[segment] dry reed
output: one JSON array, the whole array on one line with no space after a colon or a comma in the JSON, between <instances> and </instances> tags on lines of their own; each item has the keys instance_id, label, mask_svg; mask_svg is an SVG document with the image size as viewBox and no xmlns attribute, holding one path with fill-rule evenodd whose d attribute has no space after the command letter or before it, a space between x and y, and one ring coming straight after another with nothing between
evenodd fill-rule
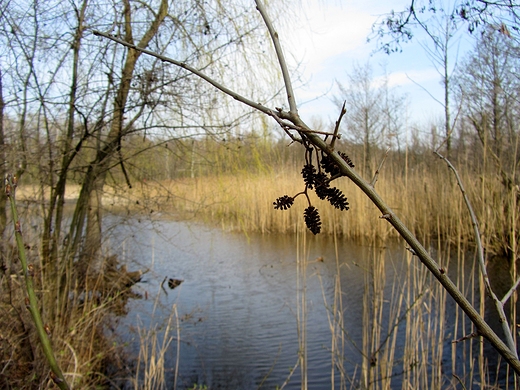
<instances>
[{"instance_id":1,"label":"dry reed","mask_svg":"<svg viewBox=\"0 0 520 390\"><path fill-rule=\"evenodd\" d=\"M64 376L71 388L93 388L111 383L111 379L106 376L108 370L115 369L121 362L121 347L111 341L108 331L113 313L121 313L129 296L128 292L113 289L120 284L114 278L108 287L102 273L90 278L81 286L76 282L69 291L69 301L65 311L59 311L57 300L50 292L55 291L57 281L48 277L49 273L43 266L38 250L39 230L41 219L37 214L34 207L20 207L23 212L21 217L27 254L27 259L30 265L43 322L51 338L57 361L63 371ZM0 387L21 389L38 387L42 389L55 388L48 374L48 368L45 364L26 305L26 294L23 288L21 266L15 251L9 243L13 241L12 232L7 232L7 241L2 243L2 271L0 275L0 289L1 293L0 308L0 329L10 330L4 334L1 347L4 364L0 373ZM24 188L21 192L25 192L27 200L28 189ZM50 312L58 312L55 317Z\"/></svg>"},{"instance_id":2,"label":"dry reed","mask_svg":"<svg viewBox=\"0 0 520 390\"><path fill-rule=\"evenodd\" d=\"M140 342L138 362L132 382L134 389L138 390L141 389L149 390L154 389L164 389L168 388L165 375L166 368L165 359L170 345L174 339L171 333L175 326L177 337L177 353L179 353L180 347L180 331L178 314L176 305L174 304L164 330L158 329L156 325L148 329L138 328ZM177 377L179 358L177 354L175 376L173 388L177 388ZM156 305L158 301L156 298Z\"/></svg>"},{"instance_id":3,"label":"dry reed","mask_svg":"<svg viewBox=\"0 0 520 390\"><path fill-rule=\"evenodd\" d=\"M335 284L336 288L333 303L328 303L331 334L332 381L336 380L334 369L340 372L340 388L345 389L347 385L378 389L394 388L396 381L401 381L403 388L456 388L460 381L470 388L477 377L482 385L491 378L484 356L482 343L465 342L451 346L451 370L460 379L443 377L446 338L457 339L471 332L472 326L457 307L451 322L454 328L446 329L446 292L408 252L404 273L388 287L380 283L385 280L384 251L375 249L365 281L362 362L349 377L341 354L349 340L344 328L343 317L348 309L343 307L339 263ZM273 201L284 194L293 195L303 190L304 184L298 168L286 167L275 172L260 169L253 173L240 172L156 181L141 181L131 189L114 186L108 188L104 195L104 208L116 211L126 210L146 212L156 211L181 217L194 216L227 229L271 233L301 233L303 211L308 203L303 196L297 198L291 209L282 211L273 209ZM416 235L424 242L446 240L446 249L455 244L457 284L484 313L484 298L474 291L484 291L477 278L464 278L465 249L468 241L472 241L473 231L459 189L446 170L419 165L404 174L391 164L378 178L376 189ZM333 183L347 195L351 210L341 212L311 195L311 201L320 210L323 233L374 245L398 236L361 191L346 179L340 179ZM510 223L500 210L502 192L499 178L462 172L463 180L477 212L483 236L487 237L487 249L491 252L491 243ZM165 352L151 333L143 336L142 357L146 367L146 384L162 386L160 354ZM300 342L302 380L305 384L305 294L299 296ZM444 266L448 270L450 253L441 253L441 248L436 248ZM397 335L404 333L404 352L397 349ZM395 367L401 367L400 379L395 379ZM74 187L69 187L69 197L74 199ZM78 353L68 347L75 360ZM462 356L462 364L457 362L457 356ZM68 371L76 370L79 362ZM390 324L386 329L382 322ZM136 383L142 383L136 375Z\"/></svg>"},{"instance_id":4,"label":"dry reed","mask_svg":"<svg viewBox=\"0 0 520 390\"><path fill-rule=\"evenodd\" d=\"M105 204L109 208L114 206L136 207L136 203L144 209L173 212L179 215L195 215L207 222L218 224L226 230L237 230L267 233L296 233L299 220L303 220L303 211L308 204L304 196L298 196L290 210L274 210L273 203L275 199L285 194L292 196L304 189L304 182L296 169L281 169L275 173L219 175L145 183L131 190L107 192ZM471 241L473 232L456 182L451 180L447 171L441 170L429 172L425 169L411 172L405 177L399 174L382 174L379 178L376 188L414 233L425 242L430 238L441 238L456 241L458 237ZM350 206L349 211L339 211L311 194L311 201L320 212L323 234L335 233L347 239L370 241L374 236L381 241L397 238L397 234L390 225L381 220L379 212L359 189L346 179L340 179L333 183L347 195ZM507 224L497 212L491 212L492 205L484 204L479 195L480 183L473 177L466 174L467 191L472 197L481 221L483 235L494 235ZM496 182L489 190L499 188ZM500 194L494 194L497 201Z\"/></svg>"},{"instance_id":5,"label":"dry reed","mask_svg":"<svg viewBox=\"0 0 520 390\"><path fill-rule=\"evenodd\" d=\"M437 389L476 388L499 388L499 377L507 386L510 375L497 369L490 369L480 341L472 339L451 343L472 333L474 329L457 306L451 311L446 292L410 252L404 251L402 260L392 261L389 250L374 245L365 259L357 259L363 264L365 276L365 288L363 296L362 345L351 348L358 351L360 363L356 365L342 354L346 345L353 342L349 336L352 329L345 328L344 318L349 316L349 308L343 304L341 285L341 273L345 271L345 264L341 265L337 262L335 289L332 302L328 302L324 292L323 296L331 335L331 388L380 389ZM477 307L483 298L474 293L479 282L474 269L469 269L466 258L467 250L462 244L454 250L449 244L431 248L443 262L446 271L457 275L457 283ZM393 278L389 278L388 271L393 267ZM339 383L335 383L335 376L339 376Z\"/></svg>"}]
</instances>

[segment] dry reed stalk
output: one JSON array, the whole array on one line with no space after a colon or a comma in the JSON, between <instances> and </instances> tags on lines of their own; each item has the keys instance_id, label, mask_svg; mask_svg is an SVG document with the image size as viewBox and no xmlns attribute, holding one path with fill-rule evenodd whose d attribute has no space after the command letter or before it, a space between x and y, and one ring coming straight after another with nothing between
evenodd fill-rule
<instances>
[{"instance_id":1,"label":"dry reed stalk","mask_svg":"<svg viewBox=\"0 0 520 390\"><path fill-rule=\"evenodd\" d=\"M355 367L353 376L345 376L345 381L341 383L341 388L345 388L348 380L352 386L360 382L363 388L378 389L397 389L395 379L400 380L395 371L400 367L403 371L400 377L403 389L412 388L423 388L428 389L447 388L447 380L442 373L444 343L449 336L445 327L446 293L439 285L434 282L428 272L416 264L412 255L406 252L405 265L394 272L395 278L386 290L381 282L386 279L387 258L384 250L374 249L367 261L368 267L365 272L364 310L362 323L363 333L363 345L360 351L361 367ZM331 363L340 362L342 371L345 363L339 345L339 340L348 341L348 329L343 328L343 316L348 313L342 304L337 303L339 283L335 287L333 305L329 305L322 286L322 293L327 312L327 317L331 334ZM397 352L398 337L404 337L404 350ZM337 268L337 279L341 271ZM453 366L454 374L457 369Z\"/></svg>"},{"instance_id":2,"label":"dry reed stalk","mask_svg":"<svg viewBox=\"0 0 520 390\"><path fill-rule=\"evenodd\" d=\"M108 297L92 292L103 283L97 278L87 280L86 285L82 287L77 284L72 284L69 291L66 311L58 311L56 297L51 294L58 282L55 278L49 277L50 273L42 265L41 258L37 252L39 230L26 228L24 232L24 240L32 249L27 250L28 260L34 268L33 275L37 297L42 302L42 317L51 330L51 337L56 354L56 359L67 379L71 388L93 388L111 381L103 375L107 359L116 362L120 351L118 346L108 342L107 336L103 329L115 311L121 310L122 304L118 303L118 296L113 290ZM23 352L27 355L33 354L37 359L36 364L31 364L32 369L27 371L23 374L32 378L30 383L34 384L40 378L40 385L43 389L48 381L48 377L45 365L41 363L41 354L38 349L38 343L31 339L31 345L25 345L28 349ZM33 226L37 227L41 225L41 217L37 214L42 210L35 207L28 207L24 212L23 219L27 221L26 226ZM17 283L11 283L4 292L15 297L22 296L19 312L23 314L26 310L23 304L23 292ZM15 320L23 323L25 328L30 326L25 315ZM12 273L18 274L18 265L13 262ZM51 311L59 313L59 316L49 317Z\"/></svg>"},{"instance_id":3,"label":"dry reed stalk","mask_svg":"<svg viewBox=\"0 0 520 390\"><path fill-rule=\"evenodd\" d=\"M211 217L226 218L225 227L275 232L277 228L268 228L269 224L275 217L270 217L269 212L273 199L279 192L271 196L268 191L273 187L271 178L259 176L237 177L220 176L216 178L200 178L192 180L183 180L181 185L175 182L168 183L168 192L184 195L189 192L201 202L186 202L186 206L208 203L214 205L208 213ZM422 386L433 388L441 383L440 364L443 354L444 320L442 315L435 319L429 318L425 324L417 320L427 315L427 308L442 305L446 298L444 290L435 288L424 298L422 307L414 311L414 320L407 324L407 344L410 348L405 358L407 370L406 381L413 386ZM435 194L428 189L434 179L427 178L412 185L413 180L418 180L418 176L408 176L408 185L415 190L424 185L423 194L428 194L426 205L418 212L411 207L409 202L403 202L408 196L396 192L387 194L389 198L393 194L395 203L401 202L403 213L409 213L408 218L412 219L419 215L424 219L417 226L417 232L437 231L437 240L443 238L440 226L448 226L449 231L457 232L457 245L462 245L465 228L463 209L460 202L448 202L446 193L451 194L446 189L452 188L454 194L458 194L456 187L452 184ZM424 289L427 284L428 274L424 272L409 277L409 286L406 293L399 296L398 301L411 302L417 288ZM395 351L390 349L384 351L383 361L387 361L386 366L377 368L382 376L388 376L395 358ZM297 226L299 216L288 213L281 213L285 219L281 225L285 230L287 225ZM341 231L342 215L333 214L328 220L333 221L329 227L332 231ZM428 219L430 214L425 208L434 204L440 204L440 212L433 218ZM239 196L232 190L216 197L221 188L235 188L240 182L241 190ZM376 231L369 240L374 241L388 236L386 232ZM459 327L459 320L464 318L457 309L455 330L467 328L464 323ZM485 361L479 357L480 378L485 378ZM423 353L419 354L414 350L419 345L425 345ZM396 319L400 313L397 305L391 315ZM374 332L371 337L374 343L382 338ZM374 313L371 321L376 324L381 318ZM471 362L468 377L473 378L473 370ZM300 177L294 174L293 178L295 183L300 181ZM473 355L471 348L467 356L470 362ZM384 184L384 175L378 184L381 188ZM432 369L419 362L430 362ZM350 201L354 203L352 194L348 194ZM336 333L335 326L331 326L331 332ZM184 194L179 191L179 186L185 190ZM464 288L463 277L459 284ZM371 220L364 215L363 221ZM455 346L451 355L455 356ZM151 196L157 196L159 190ZM436 373L432 380L432 372ZM395 337L390 340L395 343ZM287 180L291 175L286 175ZM414 266L414 272L418 272Z\"/></svg>"},{"instance_id":4,"label":"dry reed stalk","mask_svg":"<svg viewBox=\"0 0 520 390\"><path fill-rule=\"evenodd\" d=\"M297 224L302 218L297 207L281 212L273 209L272 202L283 193L295 193L303 190L303 182L298 168L288 166L273 173L270 169L259 170L255 173L236 172L231 174L215 171L209 176L172 180L139 182L130 190L125 187L106 187L103 202L108 210L127 209L139 211L162 210L182 215L188 213L197 215L207 221L219 224L227 230L255 231L265 233L295 233ZM473 242L471 225L455 181L447 178L443 170L417 167L403 175L396 162L389 160L377 183L378 190L414 233L425 242L433 236L455 241L458 236ZM374 232L380 240L398 237L396 232L387 224L378 221L380 213L357 187L347 180L341 179L334 184L347 195L352 208L347 212L339 212L329 205L311 198L316 204L322 216L322 231L327 234L334 232L346 238L369 241ZM461 177L467 185L467 191L475 206L483 235L496 238L506 226L515 226L516 216L513 221L506 220L501 210L502 198L499 179L495 177L478 176L464 172ZM37 199L38 193L36 186L33 191L26 190L25 199ZM75 186L69 186L67 193L71 200L74 198Z\"/></svg>"},{"instance_id":5,"label":"dry reed stalk","mask_svg":"<svg viewBox=\"0 0 520 390\"><path fill-rule=\"evenodd\" d=\"M174 390L177 384L179 357L180 332L178 314L176 304L174 304L168 318L167 324L163 332L160 332L157 325L148 329L144 329L139 326L138 330L140 342L139 353L135 375L132 381L134 389L139 390L145 390L166 389L167 385L165 375L165 357L174 337L170 335L172 328L172 323L175 319L175 324L177 336L177 357L174 381ZM141 373L141 364L144 365L142 369L143 373Z\"/></svg>"},{"instance_id":6,"label":"dry reed stalk","mask_svg":"<svg viewBox=\"0 0 520 390\"><path fill-rule=\"evenodd\" d=\"M365 387L387 389L396 388L392 381L397 366L403 365L402 388L446 388L442 371L443 349L446 336L444 312L446 304L446 292L432 280L430 275L423 269L415 266L411 255L407 254L407 268L400 271L405 274L398 277L392 284L391 295L382 300L382 294L369 287L365 292L372 295L369 300L365 299L369 304L381 300L380 306L376 304L364 309L374 314L364 315L365 321L363 326L366 330L364 334L365 344L380 343L371 346L372 350L366 348L364 352L376 350L377 354L372 355L371 367L365 363L365 367L373 372L363 374L365 379L370 377L370 381L364 383ZM402 356L396 356L397 333L403 318L405 318L404 328L405 346ZM384 269L372 263L371 270L374 279L384 278ZM378 325L385 317L380 313L387 313L388 330ZM367 282L377 288L378 284L369 277ZM388 310L383 310L384 305L389 306ZM384 259L379 259L378 264ZM364 362L368 362L365 356Z\"/></svg>"},{"instance_id":7,"label":"dry reed stalk","mask_svg":"<svg viewBox=\"0 0 520 390\"><path fill-rule=\"evenodd\" d=\"M18 256L23 273L25 282L26 292L25 304L31 315L45 359L50 369L50 376L56 385L61 389L67 390L70 388L64 376L58 361L56 359L53 344L50 337L52 332L51 327L43 322L40 306L35 290L33 281L35 272L33 264L28 263L22 232L22 225L18 215L17 205L15 199L15 193L18 183L18 179L9 173L5 179L5 192L10 205L15 236L18 252Z\"/></svg>"},{"instance_id":8,"label":"dry reed stalk","mask_svg":"<svg viewBox=\"0 0 520 390\"><path fill-rule=\"evenodd\" d=\"M344 328L344 324L343 317L345 314L342 307L341 296L341 280L339 271L339 267L334 278L334 292L332 306L328 303L321 275L317 274L320 281L322 296L327 313L327 318L331 335L331 344L330 348L331 360L331 388L336 389L336 381L335 376L337 370L340 375L340 380L339 387L341 390L346 389L346 378L347 376L344 365L344 357L345 339L343 330Z\"/></svg>"},{"instance_id":9,"label":"dry reed stalk","mask_svg":"<svg viewBox=\"0 0 520 390\"><path fill-rule=\"evenodd\" d=\"M343 356L346 344L345 334L342 330L344 327L344 323L343 319L344 313L343 311L341 279L338 271L338 274L335 279L334 290L335 290L334 297L334 309L335 320L333 321L331 334L332 336L332 372L331 372L333 388L335 388L334 381L335 376L334 373L335 368L339 371L340 377L340 389L346 389L346 373L344 365L344 356ZM339 262L337 259L336 264L337 269L339 272Z\"/></svg>"},{"instance_id":10,"label":"dry reed stalk","mask_svg":"<svg viewBox=\"0 0 520 390\"><path fill-rule=\"evenodd\" d=\"M301 374L301 390L307 390L308 386L307 365L307 302L306 298L307 282L308 244L306 238L307 233L305 229L301 229L299 234L297 236L297 276L296 290L297 298L297 326L299 345L299 362Z\"/></svg>"}]
</instances>

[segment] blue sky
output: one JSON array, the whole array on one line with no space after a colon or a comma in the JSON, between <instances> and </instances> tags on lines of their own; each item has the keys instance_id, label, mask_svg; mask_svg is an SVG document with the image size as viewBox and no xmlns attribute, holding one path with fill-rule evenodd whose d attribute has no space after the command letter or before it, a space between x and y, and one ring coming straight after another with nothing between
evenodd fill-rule
<instances>
[{"instance_id":1,"label":"blue sky","mask_svg":"<svg viewBox=\"0 0 520 390\"><path fill-rule=\"evenodd\" d=\"M337 92L336 80L345 85L349 82L347 74L352 71L353 63L365 64L369 60L376 78L383 75L383 63L389 78L389 86L396 87L399 94L406 94L408 98L409 123L425 126L442 117L442 108L430 95L442 100L443 94L440 75L432 64L421 45L429 42L425 36L418 31L412 43L403 44L403 52L388 55L381 52L375 53L376 43L367 43L367 39L378 16L391 10L402 11L410 2L405 0L341 0L306 0L297 14L299 22L296 26L292 23L280 29L282 41L293 66L299 63L299 72L306 84L297 88L295 93L300 104L300 113L303 119L308 122L314 117L320 117L326 121L335 121L340 110L330 101ZM472 40L466 38L453 48L452 58L454 63L457 56L461 60L464 52L473 46Z\"/></svg>"}]
</instances>

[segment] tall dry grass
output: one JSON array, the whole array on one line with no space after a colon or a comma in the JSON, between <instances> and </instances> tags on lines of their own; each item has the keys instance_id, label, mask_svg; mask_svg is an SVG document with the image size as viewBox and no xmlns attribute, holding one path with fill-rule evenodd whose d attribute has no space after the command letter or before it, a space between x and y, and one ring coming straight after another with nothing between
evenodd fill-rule
<instances>
[{"instance_id":1,"label":"tall dry grass","mask_svg":"<svg viewBox=\"0 0 520 390\"><path fill-rule=\"evenodd\" d=\"M295 233L298 220L302 220L307 201L304 196L299 196L290 210L283 211L273 210L273 202L282 195L292 196L304 190L304 184L300 173L304 163L303 152L297 148L288 148L284 142L252 134L246 136L217 142L207 139L196 140L171 148L157 147L132 158L131 165L133 172L131 179L132 188L127 187L125 178L116 172L105 188L103 204L107 211L151 213L157 211L170 212L181 218L199 218L227 229L268 233ZM430 238L442 238L453 243L460 237L473 241L473 229L459 189L445 164L428 150L418 146L416 150L405 153L391 152L380 172L375 187L389 205L421 241L425 242ZM460 150L454 163L461 176L478 218L482 235L489 238L487 250L516 253L516 227L518 223L518 187L508 192L493 164L482 162L477 153L473 156ZM366 241L376 235L380 241L398 236L386 221L379 219L379 212L359 189L344 177L331 183L345 193L350 203L350 211L338 212L326 202L318 200L311 191L311 199L321 216L323 234L335 233L345 238ZM46 191L39 186L26 186L18 196L40 201L46 197ZM355 145L341 145L341 149L347 151L354 162L364 161L362 149ZM72 203L79 192L79 186L68 185L65 199ZM383 151L376 151L371 165L378 167Z\"/></svg>"},{"instance_id":2,"label":"tall dry grass","mask_svg":"<svg viewBox=\"0 0 520 390\"><path fill-rule=\"evenodd\" d=\"M193 212L209 221L220 224L226 229L254 231L266 233L289 232L293 233L307 203L303 197L297 199L291 211L275 212L272 208L273 201L284 194L293 195L305 189L300 173L304 164L304 151L268 134L261 135L253 133L219 140L202 139L180 144L173 148L160 148L151 150L132 161L137 181L132 188L117 188L118 196L130 197L129 204L146 203L149 209L168 208L177 212ZM458 187L447 166L427 148L418 144L403 151L390 151L378 177L376 189L412 231L422 239L441 236L454 242L459 235L470 240L473 233ZM478 145L470 142L453 151L453 162L461 175L478 216L483 235L491 237L493 244L506 250L513 245L508 237L518 222L516 213L518 188L508 192L493 161L487 161ZM324 234L331 234L334 230L345 238L366 239L375 234L381 239L395 237L393 230L382 221L377 221L378 211L353 184L342 178L331 184L343 190L349 199L352 208L335 221L330 215L337 212L327 204L312 198L322 217ZM358 173L363 174L364 151L362 146L340 141L336 145L337 149L347 153L357 166ZM384 159L385 151L375 147L370 164L373 170ZM116 175L116 182L123 183L123 178Z\"/></svg>"},{"instance_id":3,"label":"tall dry grass","mask_svg":"<svg viewBox=\"0 0 520 390\"><path fill-rule=\"evenodd\" d=\"M176 339L177 343L176 348L177 352L174 378L173 389L177 388L177 376L180 360L180 332L179 319L176 305L174 304L171 311L164 329L160 329L157 324L147 329L140 326L138 328L140 343L136 369L133 378L131 378L132 385L135 390L162 389L170 388L166 381L166 357L171 344L175 340L171 332L176 331ZM159 294L156 298L153 313L158 303Z\"/></svg>"},{"instance_id":4,"label":"tall dry grass","mask_svg":"<svg viewBox=\"0 0 520 390\"><path fill-rule=\"evenodd\" d=\"M129 289L119 288L125 285L124 274L115 271L109 275L100 273L87 279L84 285L74 284L69 291L69 302L64 312L51 292L56 290L57 280L48 278L49 273L43 268L38 248L40 218L34 212L34 208L28 207L21 216L28 262L31 266L31 273L42 319L49 336L56 359L71 389L77 389L110 387L114 383L111 377L124 363L123 349L110 338L111 321L115 315L124 313L127 300L133 296ZM34 323L27 309L27 301L22 272L16 249L12 245L13 240L11 232L6 232L7 241L0 243L2 249L0 279L0 355L2 362L0 373L0 388L35 389L52 389L56 387L49 374L49 370L36 335ZM51 312L59 313L52 317Z\"/></svg>"},{"instance_id":5,"label":"tall dry grass","mask_svg":"<svg viewBox=\"0 0 520 390\"><path fill-rule=\"evenodd\" d=\"M116 199L105 203L132 206L138 205L150 210L158 210L197 217L209 222L218 224L227 230L239 230L266 233L296 233L298 224L303 218L303 211L308 204L305 196L299 196L290 210L273 210L274 199L286 194L292 196L304 189L304 184L298 169L286 167L271 173L238 173L142 183L134 189L107 195ZM473 235L472 226L459 189L447 170L441 167L431 170L426 167L412 171L405 175L391 170L382 172L376 184L376 189L412 231L423 241L433 238L441 238L455 242L460 237L471 242ZM397 235L390 225L380 218L380 213L359 189L345 178L340 178L332 184L344 192L350 204L350 210L341 212L319 199L309 190L312 204L318 208L322 222L322 233L329 234L335 233L345 238L366 241L376 236L378 240L395 239ZM500 210L502 200L498 178L482 178L475 175L462 173L463 179L478 214L483 235L499 238L500 233L508 224ZM484 184L487 188L483 195L482 188Z\"/></svg>"}]
</instances>

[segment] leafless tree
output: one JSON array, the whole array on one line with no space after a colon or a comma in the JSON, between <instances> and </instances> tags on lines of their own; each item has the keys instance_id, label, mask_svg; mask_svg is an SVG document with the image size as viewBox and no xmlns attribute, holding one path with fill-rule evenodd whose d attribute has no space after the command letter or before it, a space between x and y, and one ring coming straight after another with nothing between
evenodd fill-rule
<instances>
[{"instance_id":1,"label":"leafless tree","mask_svg":"<svg viewBox=\"0 0 520 390\"><path fill-rule=\"evenodd\" d=\"M503 252L508 254L513 264L516 257L516 249L517 233L514 227L517 223L516 202L516 190L520 156L518 150L520 140L518 128L520 121L520 114L518 94L520 87L517 71L520 61L520 53L519 48L515 41L503 35L489 30L475 45L475 50L467 59L458 75L460 90L459 98L463 103L465 117L475 132L482 149L482 155L481 159L484 170L492 168L494 176L499 178L503 189L502 210L496 210L498 220L508 221L503 225Z\"/></svg>"},{"instance_id":2,"label":"leafless tree","mask_svg":"<svg viewBox=\"0 0 520 390\"><path fill-rule=\"evenodd\" d=\"M87 0L76 2L26 0L1 4L0 29L2 82L4 123L15 123L17 128L5 135L5 142L9 142L10 153L3 168L40 187L43 222L41 247L44 272L49 279L60 281L55 291L50 292L51 300L61 302L60 313L66 313L67 291L76 277L98 267L102 259L102 194L113 172L120 172L128 188L132 188L133 174L127 160L132 156L124 150L127 139L137 134L147 137L175 140L203 133L216 133L232 129L238 123L234 118L250 115L250 111L229 106L229 98L217 94L201 81L189 79L181 69L164 69L160 60L143 56L140 51L107 43L91 34L93 29L108 31L137 45L175 56L210 74L222 75L230 85L242 85L253 91L269 88L269 84L259 85L241 73L247 61L258 61L260 73L264 60L262 45L253 46L250 42L262 40L266 33L258 28L258 20L248 18L249 6L238 3L229 5L188 1L171 2L160 0L145 3L131 0L102 2ZM65 190L70 183L80 184L80 194L70 221L65 216ZM221 70L230 64L234 65L237 73L230 78Z\"/></svg>"},{"instance_id":3,"label":"leafless tree","mask_svg":"<svg viewBox=\"0 0 520 390\"><path fill-rule=\"evenodd\" d=\"M338 82L340 93L335 99L337 105L341 106L345 101L347 109L344 123L346 127L345 133L347 139L354 143L363 145L363 156L364 166L362 170L368 176L373 174L375 153L379 148L391 146L393 138L397 138L402 129L405 107L405 98L389 88L387 76L378 80L374 77L371 65L367 64L355 64L352 73L348 75L348 81L346 85Z\"/></svg>"},{"instance_id":4,"label":"leafless tree","mask_svg":"<svg viewBox=\"0 0 520 390\"><path fill-rule=\"evenodd\" d=\"M490 28L510 37L519 38L520 6L516 1L502 0L495 1L481 0L410 0L403 10L394 10L381 16L373 26L371 38L377 40L380 49L388 53L402 50L404 44L414 39L417 31L421 30L431 33L432 29L430 22L433 15L446 13L449 9L450 23L457 27L465 25L470 34Z\"/></svg>"}]
</instances>

